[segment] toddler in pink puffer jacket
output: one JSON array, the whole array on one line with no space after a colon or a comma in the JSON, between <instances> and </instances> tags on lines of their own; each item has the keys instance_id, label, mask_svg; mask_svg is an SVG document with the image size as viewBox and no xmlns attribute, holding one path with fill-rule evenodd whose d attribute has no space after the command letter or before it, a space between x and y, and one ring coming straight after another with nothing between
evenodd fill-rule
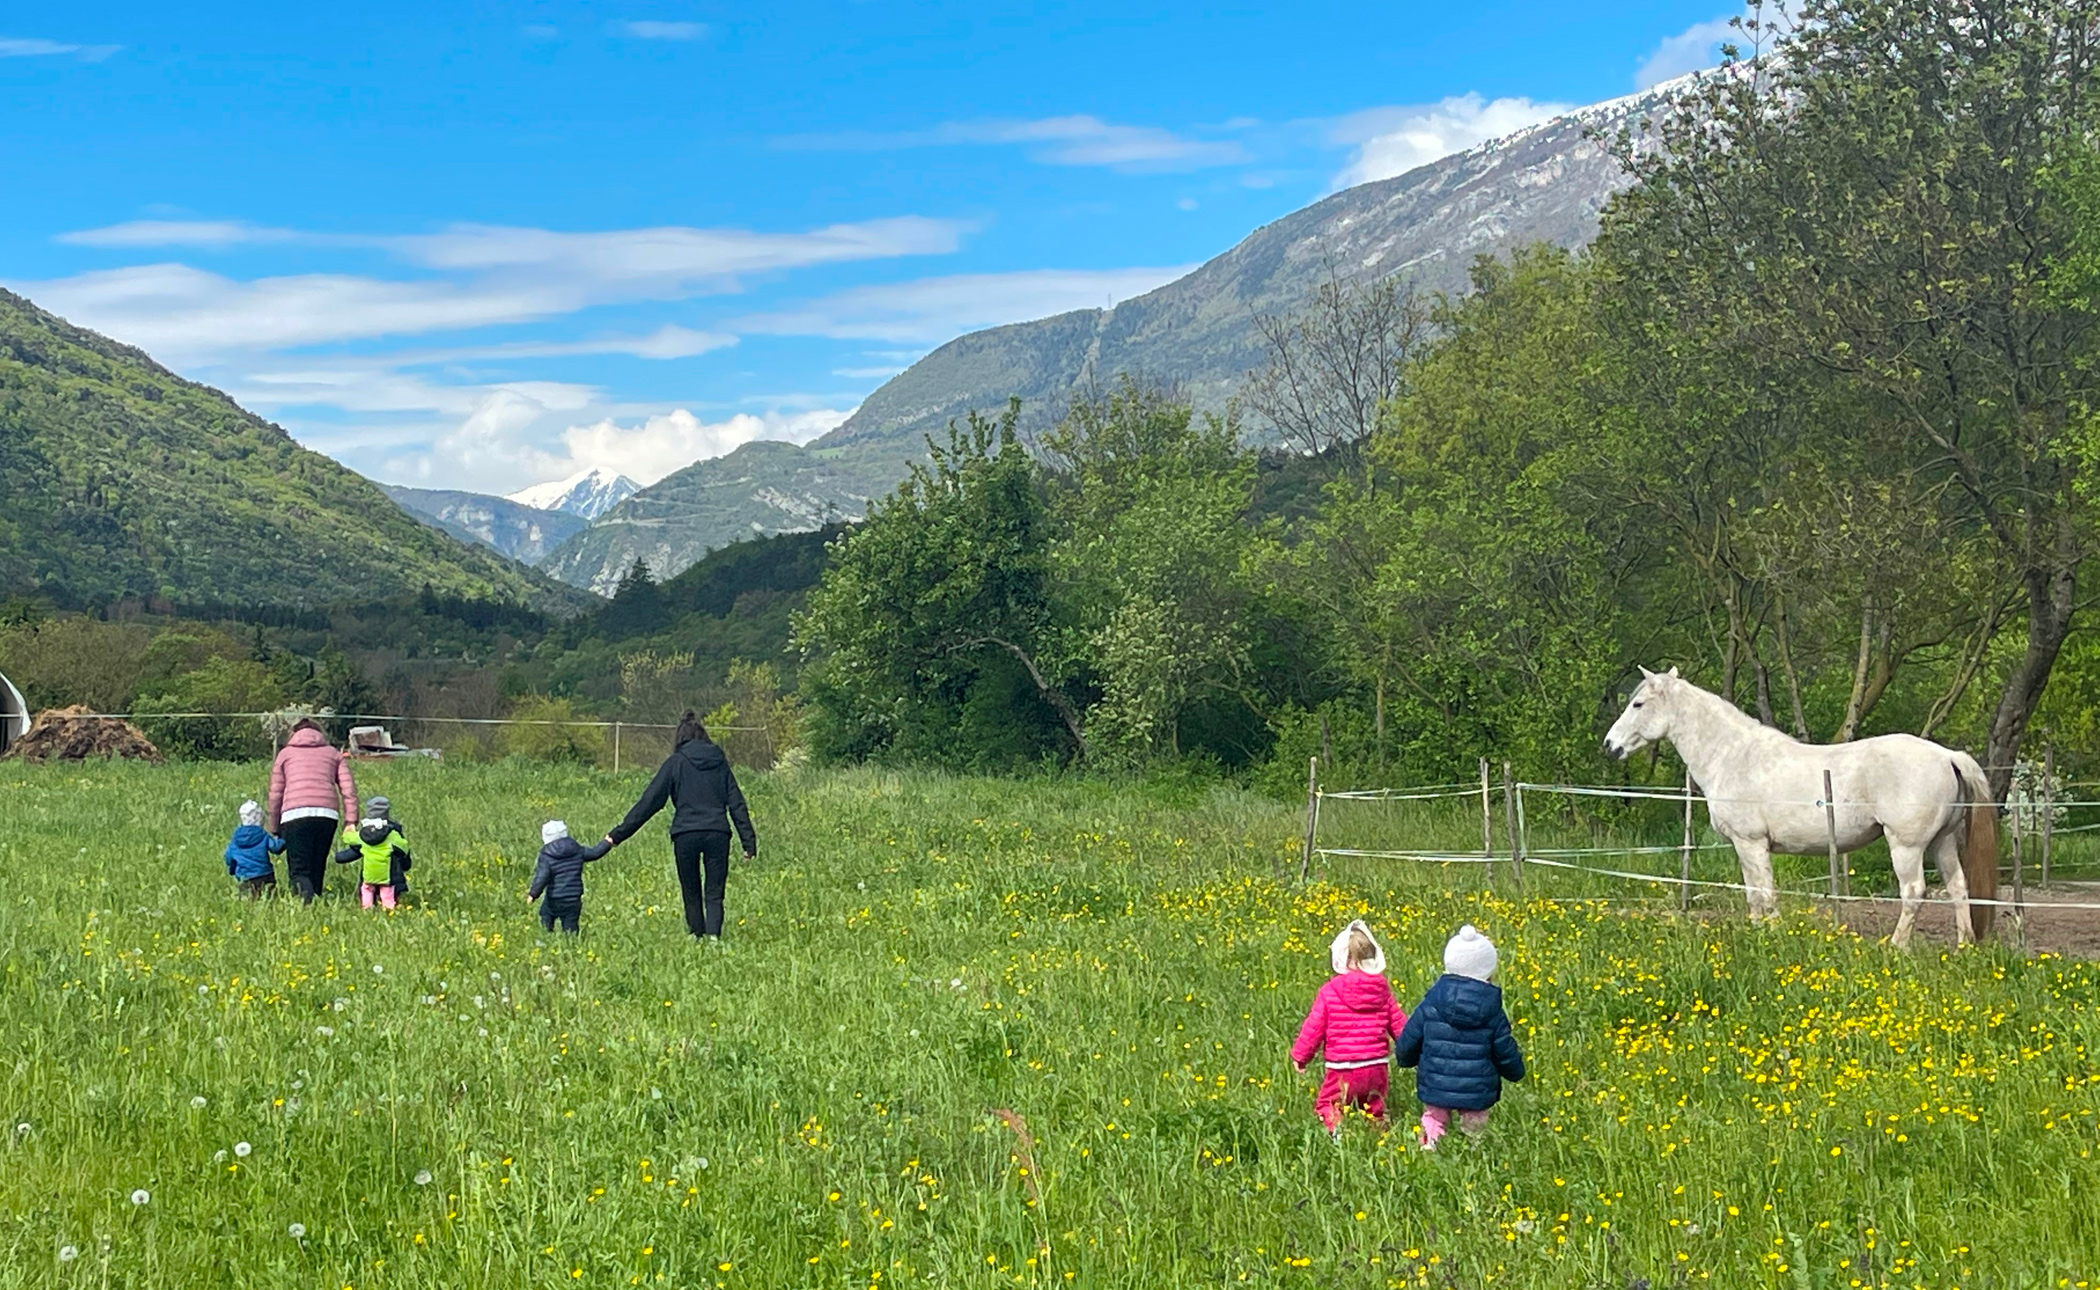
<instances>
[{"instance_id":1,"label":"toddler in pink puffer jacket","mask_svg":"<svg viewBox=\"0 0 2100 1290\"><path fill-rule=\"evenodd\" d=\"M1294 1064L1302 1071L1315 1054L1324 1050L1325 1075L1316 1096L1315 1111L1331 1134L1337 1134L1344 1109L1355 1106L1382 1123L1389 1076L1388 1066L1393 1041L1407 1022L1384 975L1385 963L1381 949L1364 922L1354 919L1332 942L1330 956L1335 975L1320 987L1291 1053Z\"/></svg>"}]
</instances>

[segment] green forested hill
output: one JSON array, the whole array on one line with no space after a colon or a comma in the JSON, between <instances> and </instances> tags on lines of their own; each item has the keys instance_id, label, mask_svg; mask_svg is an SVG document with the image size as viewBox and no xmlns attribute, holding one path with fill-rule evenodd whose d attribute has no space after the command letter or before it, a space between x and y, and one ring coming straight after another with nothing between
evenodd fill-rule
<instances>
[{"instance_id":1,"label":"green forested hill","mask_svg":"<svg viewBox=\"0 0 2100 1290\"><path fill-rule=\"evenodd\" d=\"M134 349L60 320L18 296L0 290L0 589L40 593L63 603L100 601L124 595L155 596L181 604L319 605L429 587L449 595L526 601L557 609L575 605L582 597L485 550L466 546L408 516L373 483L324 456L299 447L282 429L248 412L219 391L181 379Z\"/></svg>"}]
</instances>

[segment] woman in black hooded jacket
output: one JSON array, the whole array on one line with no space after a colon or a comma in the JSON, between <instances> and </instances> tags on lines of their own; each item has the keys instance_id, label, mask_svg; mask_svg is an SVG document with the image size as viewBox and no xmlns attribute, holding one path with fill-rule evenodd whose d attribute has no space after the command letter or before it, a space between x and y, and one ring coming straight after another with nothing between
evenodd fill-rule
<instances>
[{"instance_id":1,"label":"woman in black hooded jacket","mask_svg":"<svg viewBox=\"0 0 2100 1290\"><path fill-rule=\"evenodd\" d=\"M622 843L668 803L674 806L670 832L688 929L694 937L720 937L723 925L723 900L729 861L730 828L733 823L747 860L756 858L757 842L744 797L724 753L692 711L685 712L674 733L673 749L627 816L605 836L609 845Z\"/></svg>"}]
</instances>

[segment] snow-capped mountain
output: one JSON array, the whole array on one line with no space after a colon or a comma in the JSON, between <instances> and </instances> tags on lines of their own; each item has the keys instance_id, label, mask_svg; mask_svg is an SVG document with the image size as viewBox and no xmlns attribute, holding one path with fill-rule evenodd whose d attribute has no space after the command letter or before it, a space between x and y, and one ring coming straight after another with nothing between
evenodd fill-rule
<instances>
[{"instance_id":1,"label":"snow-capped mountain","mask_svg":"<svg viewBox=\"0 0 2100 1290\"><path fill-rule=\"evenodd\" d=\"M509 495L508 500L530 507L573 515L588 521L594 520L641 489L641 485L605 467L594 467L567 479L532 486Z\"/></svg>"}]
</instances>

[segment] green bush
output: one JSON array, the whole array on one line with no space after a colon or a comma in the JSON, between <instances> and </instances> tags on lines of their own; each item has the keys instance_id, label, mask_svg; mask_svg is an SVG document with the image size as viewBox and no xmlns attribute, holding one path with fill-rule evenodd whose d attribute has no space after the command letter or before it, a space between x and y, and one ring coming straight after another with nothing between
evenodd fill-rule
<instances>
[{"instance_id":1,"label":"green bush","mask_svg":"<svg viewBox=\"0 0 2100 1290\"><path fill-rule=\"evenodd\" d=\"M593 721L590 715L578 712L570 699L531 695L518 699L508 716L518 724L502 726L495 745L502 755L548 762L597 765L609 761L609 737L606 729L590 725L548 724Z\"/></svg>"},{"instance_id":2,"label":"green bush","mask_svg":"<svg viewBox=\"0 0 2100 1290\"><path fill-rule=\"evenodd\" d=\"M272 752L272 742L258 719L242 717L168 717L153 719L143 714L266 712L282 707L288 700L276 678L258 662L213 657L198 668L175 677L160 693L138 699L133 709L142 715L138 723L165 755L196 760L242 760L267 758Z\"/></svg>"}]
</instances>

